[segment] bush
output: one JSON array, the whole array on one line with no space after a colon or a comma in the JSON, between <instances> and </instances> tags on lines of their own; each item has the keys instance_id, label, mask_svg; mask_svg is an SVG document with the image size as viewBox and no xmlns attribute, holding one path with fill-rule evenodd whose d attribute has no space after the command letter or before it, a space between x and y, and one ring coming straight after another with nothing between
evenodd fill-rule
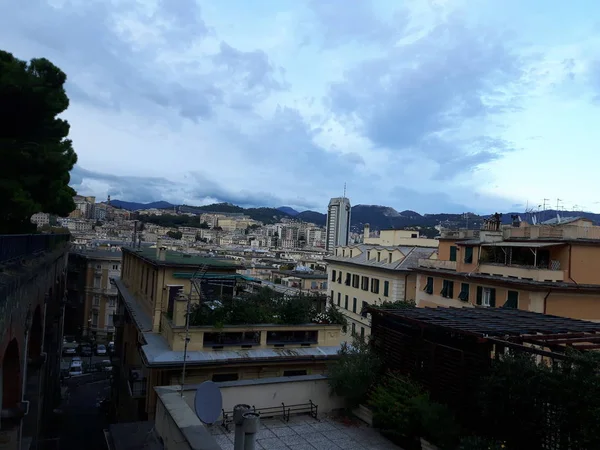
<instances>
[{"instance_id":1,"label":"bush","mask_svg":"<svg viewBox=\"0 0 600 450\"><path fill-rule=\"evenodd\" d=\"M419 423L419 434L433 444L443 449L448 449L455 448L459 441L460 435L460 428L449 408L444 405L429 401L428 397L422 396L416 398L416 405Z\"/></svg>"},{"instance_id":2,"label":"bush","mask_svg":"<svg viewBox=\"0 0 600 450\"><path fill-rule=\"evenodd\" d=\"M461 439L459 445L458 450L503 450L507 448L504 442L499 441L494 439L490 439L477 436L469 436Z\"/></svg>"},{"instance_id":3,"label":"bush","mask_svg":"<svg viewBox=\"0 0 600 450\"><path fill-rule=\"evenodd\" d=\"M346 399L349 408L353 408L366 401L368 393L378 376L381 368L381 362L372 350L370 343L368 341L355 335L352 345L344 342L338 353L340 357L328 368L328 379L331 392Z\"/></svg>"}]
</instances>

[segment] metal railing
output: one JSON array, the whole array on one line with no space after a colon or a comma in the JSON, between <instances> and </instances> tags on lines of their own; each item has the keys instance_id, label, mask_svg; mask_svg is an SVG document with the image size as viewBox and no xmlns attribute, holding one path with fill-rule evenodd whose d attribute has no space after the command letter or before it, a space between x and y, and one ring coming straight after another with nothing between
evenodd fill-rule
<instances>
[{"instance_id":1,"label":"metal railing","mask_svg":"<svg viewBox=\"0 0 600 450\"><path fill-rule=\"evenodd\" d=\"M50 251L60 245L69 242L71 234L22 234L20 235L0 235L0 263L4 263L46 251Z\"/></svg>"}]
</instances>

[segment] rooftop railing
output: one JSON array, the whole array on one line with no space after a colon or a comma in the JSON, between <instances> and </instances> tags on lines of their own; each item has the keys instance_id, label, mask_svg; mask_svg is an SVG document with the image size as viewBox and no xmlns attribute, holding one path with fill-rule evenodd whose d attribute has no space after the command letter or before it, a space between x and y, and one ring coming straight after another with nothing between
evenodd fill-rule
<instances>
[{"instance_id":1,"label":"rooftop railing","mask_svg":"<svg viewBox=\"0 0 600 450\"><path fill-rule=\"evenodd\" d=\"M71 234L30 234L8 235L0 235L0 264L13 261L25 257L52 250L58 246L67 243L70 239Z\"/></svg>"}]
</instances>

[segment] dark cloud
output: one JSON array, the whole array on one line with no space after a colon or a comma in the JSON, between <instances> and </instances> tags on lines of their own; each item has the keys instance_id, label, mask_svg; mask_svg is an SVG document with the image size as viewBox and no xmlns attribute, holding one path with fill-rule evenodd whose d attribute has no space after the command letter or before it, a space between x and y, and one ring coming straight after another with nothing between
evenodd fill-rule
<instances>
[{"instance_id":1,"label":"dark cloud","mask_svg":"<svg viewBox=\"0 0 600 450\"><path fill-rule=\"evenodd\" d=\"M339 119L346 124L353 124L376 145L399 152L415 152L438 163L444 171L469 170L474 166L489 162L512 148L511 144L500 139L484 136L472 138L468 145L455 137L469 121L481 121L515 108L515 92L523 76L522 61L509 50L502 37L487 30L468 28L458 17L451 17L411 43L395 47L382 57L371 58L348 71L344 80L331 85L327 102ZM473 136L474 130L467 130L467 134Z\"/></svg>"}]
</instances>

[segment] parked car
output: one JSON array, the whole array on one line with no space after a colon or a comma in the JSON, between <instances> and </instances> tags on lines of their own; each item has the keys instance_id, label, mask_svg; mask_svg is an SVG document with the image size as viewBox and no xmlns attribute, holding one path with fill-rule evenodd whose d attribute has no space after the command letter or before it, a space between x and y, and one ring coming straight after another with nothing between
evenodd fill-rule
<instances>
[{"instance_id":1,"label":"parked car","mask_svg":"<svg viewBox=\"0 0 600 450\"><path fill-rule=\"evenodd\" d=\"M98 344L96 348L96 353L98 356L102 356L107 354L107 350L105 345L101 344Z\"/></svg>"},{"instance_id":2,"label":"parked car","mask_svg":"<svg viewBox=\"0 0 600 450\"><path fill-rule=\"evenodd\" d=\"M92 348L89 344L82 344L81 346L80 344L79 352L81 356L92 356L93 353Z\"/></svg>"},{"instance_id":3,"label":"parked car","mask_svg":"<svg viewBox=\"0 0 600 450\"><path fill-rule=\"evenodd\" d=\"M112 341L108 343L108 349L109 353L113 354L114 352L114 342Z\"/></svg>"},{"instance_id":4,"label":"parked car","mask_svg":"<svg viewBox=\"0 0 600 450\"><path fill-rule=\"evenodd\" d=\"M69 375L72 376L76 376L83 375L83 368L82 361L80 360L76 360L71 362L71 365L69 371Z\"/></svg>"},{"instance_id":5,"label":"parked car","mask_svg":"<svg viewBox=\"0 0 600 450\"><path fill-rule=\"evenodd\" d=\"M71 341L70 343L67 339L63 340L63 355L76 355L78 346L77 342Z\"/></svg>"},{"instance_id":6,"label":"parked car","mask_svg":"<svg viewBox=\"0 0 600 450\"><path fill-rule=\"evenodd\" d=\"M102 364L102 370L106 372L112 372L112 364L110 360L103 360L101 364Z\"/></svg>"}]
</instances>

